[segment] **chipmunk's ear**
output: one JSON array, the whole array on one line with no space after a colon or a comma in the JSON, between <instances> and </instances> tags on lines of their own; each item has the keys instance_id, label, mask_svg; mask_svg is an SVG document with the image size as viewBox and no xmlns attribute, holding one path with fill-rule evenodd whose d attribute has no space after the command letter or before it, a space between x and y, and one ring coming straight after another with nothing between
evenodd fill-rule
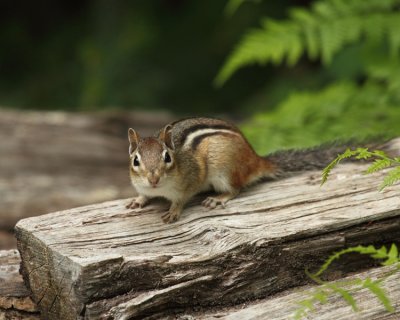
<instances>
[{"instance_id":1,"label":"chipmunk's ear","mask_svg":"<svg viewBox=\"0 0 400 320\"><path fill-rule=\"evenodd\" d=\"M164 142L167 147L173 150L174 150L174 144L172 138L172 127L171 125L167 125L160 131L159 138L160 140Z\"/></svg>"},{"instance_id":2,"label":"chipmunk's ear","mask_svg":"<svg viewBox=\"0 0 400 320\"><path fill-rule=\"evenodd\" d=\"M139 134L133 129L131 128L129 128L128 133L128 138L130 143L129 150L129 154L132 154L133 151L135 151L138 145L140 138Z\"/></svg>"}]
</instances>

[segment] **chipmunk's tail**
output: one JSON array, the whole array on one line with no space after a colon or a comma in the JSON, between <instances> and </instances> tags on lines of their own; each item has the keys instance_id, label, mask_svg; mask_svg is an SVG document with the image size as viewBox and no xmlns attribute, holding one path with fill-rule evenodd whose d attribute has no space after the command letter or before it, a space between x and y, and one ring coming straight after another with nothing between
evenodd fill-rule
<instances>
[{"instance_id":1,"label":"chipmunk's tail","mask_svg":"<svg viewBox=\"0 0 400 320\"><path fill-rule=\"evenodd\" d=\"M371 141L367 141L360 142L354 141L327 143L316 147L299 150L295 149L279 151L265 156L264 159L273 165L277 169L276 176L279 177L290 175L296 172L323 169L340 154L344 152L348 149L355 149L359 147L367 148L372 151L375 150L381 150L390 154L394 152L399 154L400 148L400 138L389 141L381 138L376 138ZM397 140L397 151L393 149L393 141ZM351 158L343 161L355 161Z\"/></svg>"}]
</instances>

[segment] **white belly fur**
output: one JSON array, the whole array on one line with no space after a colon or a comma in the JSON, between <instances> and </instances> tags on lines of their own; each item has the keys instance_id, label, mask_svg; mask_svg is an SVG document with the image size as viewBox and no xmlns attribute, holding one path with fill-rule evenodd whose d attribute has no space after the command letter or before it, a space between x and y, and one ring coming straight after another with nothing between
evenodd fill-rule
<instances>
[{"instance_id":1,"label":"white belly fur","mask_svg":"<svg viewBox=\"0 0 400 320\"><path fill-rule=\"evenodd\" d=\"M211 170L208 172L207 181L207 185L211 185L211 188L218 192L224 193L225 192L231 192L232 188L227 174L218 170Z\"/></svg>"},{"instance_id":2,"label":"white belly fur","mask_svg":"<svg viewBox=\"0 0 400 320\"><path fill-rule=\"evenodd\" d=\"M150 198L157 197L162 197L167 199L171 201L179 200L182 196L182 192L178 190L175 188L173 183L169 183L165 181L162 184L155 188L148 186L142 184L132 183L136 190L139 194L144 195Z\"/></svg>"}]
</instances>

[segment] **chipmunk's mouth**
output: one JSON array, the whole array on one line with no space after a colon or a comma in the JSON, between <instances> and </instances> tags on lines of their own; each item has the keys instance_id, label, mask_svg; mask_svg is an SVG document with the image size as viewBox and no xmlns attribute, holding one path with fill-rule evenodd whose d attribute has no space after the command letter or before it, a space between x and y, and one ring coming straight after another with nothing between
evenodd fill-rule
<instances>
[{"instance_id":1,"label":"chipmunk's mouth","mask_svg":"<svg viewBox=\"0 0 400 320\"><path fill-rule=\"evenodd\" d=\"M148 185L148 187L152 189L156 189L160 187L160 183L159 182L155 183L149 182Z\"/></svg>"},{"instance_id":2,"label":"chipmunk's mouth","mask_svg":"<svg viewBox=\"0 0 400 320\"><path fill-rule=\"evenodd\" d=\"M159 187L160 177L156 175L152 175L148 177L148 182L150 186L150 187L155 188Z\"/></svg>"}]
</instances>

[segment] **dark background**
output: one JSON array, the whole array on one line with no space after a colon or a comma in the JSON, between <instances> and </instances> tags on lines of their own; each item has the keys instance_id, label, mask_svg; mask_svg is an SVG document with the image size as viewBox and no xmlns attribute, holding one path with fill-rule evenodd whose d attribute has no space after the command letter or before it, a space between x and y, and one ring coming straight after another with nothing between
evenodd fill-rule
<instances>
[{"instance_id":1,"label":"dark background","mask_svg":"<svg viewBox=\"0 0 400 320\"><path fill-rule=\"evenodd\" d=\"M305 76L308 70L316 69L306 60L294 69L268 66L263 68L255 66L242 69L220 89L213 85L214 78L230 52L248 28L256 28L262 15L279 18L284 17L291 5L308 5L308 1L266 1L258 3L245 3L232 15L226 15L226 1L205 1L171 0L145 1L1 1L0 6L0 105L13 108L64 110L137 109L165 109L178 114L208 114L229 113L245 116L256 110L270 108L291 90L315 84L322 85L320 75Z\"/></svg>"}]
</instances>

